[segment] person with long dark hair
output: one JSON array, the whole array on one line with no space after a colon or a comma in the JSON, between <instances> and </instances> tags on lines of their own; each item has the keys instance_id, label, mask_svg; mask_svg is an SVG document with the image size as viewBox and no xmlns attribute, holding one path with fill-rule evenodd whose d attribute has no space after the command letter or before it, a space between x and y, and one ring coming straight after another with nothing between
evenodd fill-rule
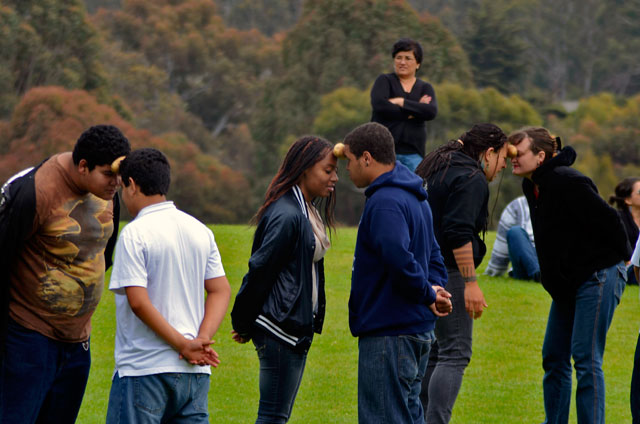
<instances>
[{"instance_id":1,"label":"person with long dark hair","mask_svg":"<svg viewBox=\"0 0 640 424\"><path fill-rule=\"evenodd\" d=\"M402 38L393 45L391 54L394 65L394 72L379 75L371 90L372 121L379 123L387 127L393 135L396 155L396 159L413 171L425 155L425 145L427 136L426 122L434 119L437 114L437 104L435 92L431 84L417 78L416 74L422 63L423 55L423 49L417 41L407 38Z\"/></svg>"},{"instance_id":2,"label":"person with long dark hair","mask_svg":"<svg viewBox=\"0 0 640 424\"><path fill-rule=\"evenodd\" d=\"M640 222L640 178L634 177L629 177L623 179L615 188L615 194L609 197L609 204L615 206L625 228L629 242L633 247L638 239ZM633 266L629 265L627 269L628 284L638 284L635 274L633 270Z\"/></svg>"},{"instance_id":3,"label":"person with long dark hair","mask_svg":"<svg viewBox=\"0 0 640 424\"><path fill-rule=\"evenodd\" d=\"M330 245L326 232L326 227L334 228L335 187L337 180L337 160L333 153L333 147L327 140L312 136L303 136L292 145L267 190L264 202L254 218L257 224L248 271L237 294L231 314L234 340L242 344L252 339L260 361L260 396L257 423L283 423L288 422L301 381L307 357L314 333L321 333L325 312L325 302L323 258Z\"/></svg>"},{"instance_id":4,"label":"person with long dark hair","mask_svg":"<svg viewBox=\"0 0 640 424\"><path fill-rule=\"evenodd\" d=\"M492 124L484 123L475 125L456 140L452 140L427 155L415 171L425 182L429 201L433 214L434 230L443 255L449 278L446 288L452 294L453 312L436 322L435 331L437 349L432 349L427 374L423 380L421 398L426 414L426 420L429 424L448 423L461 385L464 372L471 358L473 320L481 317L487 304L478 282L475 270L480 264L486 252L486 246L479 234L485 232L487 227L489 190L488 182L493 180L506 166L507 145L506 136L500 128Z\"/></svg>"},{"instance_id":5,"label":"person with long dark hair","mask_svg":"<svg viewBox=\"0 0 640 424\"><path fill-rule=\"evenodd\" d=\"M616 211L601 198L593 181L571 167L577 156L575 150L568 146L561 149L560 139L551 135L546 128L530 127L511 134L508 141L517 147L517 156L512 159L513 174L523 177L522 187L530 207L532 223L541 272L541 282L552 298L542 352L544 373L543 386L546 423L568 423L572 380L572 357L577 379L576 404L578 423L605 423L605 384L602 364L607 332L626 284L625 262L632 254L624 227Z\"/></svg>"}]
</instances>

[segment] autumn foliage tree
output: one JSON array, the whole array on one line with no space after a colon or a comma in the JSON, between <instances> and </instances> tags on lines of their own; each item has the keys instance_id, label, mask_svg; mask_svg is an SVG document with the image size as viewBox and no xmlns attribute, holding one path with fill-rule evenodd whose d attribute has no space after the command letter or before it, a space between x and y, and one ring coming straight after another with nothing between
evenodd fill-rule
<instances>
[{"instance_id":1,"label":"autumn foliage tree","mask_svg":"<svg viewBox=\"0 0 640 424\"><path fill-rule=\"evenodd\" d=\"M56 1L52 0L3 0L0 4L0 90L3 102L0 102L0 117L7 116L18 98L33 87L44 85L58 85L73 89L80 89L92 91L103 89L105 85L104 73L98 60L100 45L95 28L88 22L83 2L79 0Z\"/></svg>"},{"instance_id":2,"label":"autumn foliage tree","mask_svg":"<svg viewBox=\"0 0 640 424\"><path fill-rule=\"evenodd\" d=\"M27 92L15 109L9 121L0 121L0 179L4 181L17 171L36 164L52 154L72 149L79 135L89 126L99 124L111 124L119 127L129 139L133 148L154 147L164 152L169 159L172 167L172 185L168 196L182 209L207 222L246 222L253 212L248 181L239 173L221 164L213 157L204 153L182 133L169 133L160 137L152 135L149 131L137 129L126 121L110 106L99 104L93 96L83 90L69 90L59 87L38 87Z\"/></svg>"}]
</instances>

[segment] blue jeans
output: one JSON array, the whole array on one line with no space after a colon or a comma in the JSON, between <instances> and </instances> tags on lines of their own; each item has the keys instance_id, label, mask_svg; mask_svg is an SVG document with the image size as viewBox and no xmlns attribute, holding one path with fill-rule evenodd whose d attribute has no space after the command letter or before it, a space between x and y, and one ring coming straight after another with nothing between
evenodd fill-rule
<instances>
[{"instance_id":1,"label":"blue jeans","mask_svg":"<svg viewBox=\"0 0 640 424\"><path fill-rule=\"evenodd\" d=\"M88 378L91 360L88 340L83 343L66 343L54 340L26 328L9 319L4 357L2 361L0 388L0 422L4 424L19 423L74 423L80 407Z\"/></svg>"},{"instance_id":2,"label":"blue jeans","mask_svg":"<svg viewBox=\"0 0 640 424\"><path fill-rule=\"evenodd\" d=\"M411 171L414 172L417 167L423 159L421 155L413 153L415 154L396 154L396 159L404 165Z\"/></svg>"},{"instance_id":3,"label":"blue jeans","mask_svg":"<svg viewBox=\"0 0 640 424\"><path fill-rule=\"evenodd\" d=\"M133 423L140 424L167 423L178 424L197 423L208 424L208 396L210 375L201 373L164 373L133 377L119 377L117 372L113 378L109 399L106 424L126 424Z\"/></svg>"},{"instance_id":4,"label":"blue jeans","mask_svg":"<svg viewBox=\"0 0 640 424\"><path fill-rule=\"evenodd\" d=\"M256 423L286 423L289 419L302 378L306 362L307 354L295 351L289 347L284 345L262 331L258 330L252 337L260 363L260 374L259 378L260 398Z\"/></svg>"},{"instance_id":5,"label":"blue jeans","mask_svg":"<svg viewBox=\"0 0 640 424\"><path fill-rule=\"evenodd\" d=\"M639 334L636 346L634 358L634 363L632 375L630 395L630 405L632 414L633 424L640 424L640 334Z\"/></svg>"},{"instance_id":6,"label":"blue jeans","mask_svg":"<svg viewBox=\"0 0 640 424\"><path fill-rule=\"evenodd\" d=\"M431 344L434 339L433 330L423 334L394 336L364 337L359 337L358 390L358 419L361 424L417 423L424 424L424 414L419 397L422 379L426 370Z\"/></svg>"},{"instance_id":7,"label":"blue jeans","mask_svg":"<svg viewBox=\"0 0 640 424\"><path fill-rule=\"evenodd\" d=\"M448 316L439 318L436 323L435 334L437 340L430 356L428 369L421 395L427 423L432 424L448 423L451 419L452 411L462 384L463 376L472 356L472 341L473 321L466 312L464 296L465 283L458 269L447 267L448 281L446 288L452 295L453 310Z\"/></svg>"},{"instance_id":8,"label":"blue jeans","mask_svg":"<svg viewBox=\"0 0 640 424\"><path fill-rule=\"evenodd\" d=\"M509 256L512 266L512 276L517 279L526 280L533 280L540 281L540 269L537 254L535 248L531 242L527 233L521 226L514 226L507 231L506 239L508 244Z\"/></svg>"},{"instance_id":9,"label":"blue jeans","mask_svg":"<svg viewBox=\"0 0 640 424\"><path fill-rule=\"evenodd\" d=\"M576 403L578 423L605 423L605 385L602 362L607 334L615 309L618 305L626 284L626 271L624 265L621 261L619 264L596 272L578 288L574 299L567 301L552 301L542 352L545 373L543 383L546 423L568 423L572 380L571 357L573 357L577 380Z\"/></svg>"}]
</instances>

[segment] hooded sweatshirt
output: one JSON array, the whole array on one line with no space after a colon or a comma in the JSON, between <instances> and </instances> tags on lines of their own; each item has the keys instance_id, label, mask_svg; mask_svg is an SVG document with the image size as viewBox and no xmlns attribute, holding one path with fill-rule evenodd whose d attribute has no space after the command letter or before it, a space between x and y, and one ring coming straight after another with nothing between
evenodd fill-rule
<instances>
[{"instance_id":1,"label":"hooded sweatshirt","mask_svg":"<svg viewBox=\"0 0 640 424\"><path fill-rule=\"evenodd\" d=\"M481 263L486 252L486 245L479 235L486 227L488 211L489 188L484 174L477 161L462 152L456 151L452 153L449 165L444 164L427 179L427 190L429 194L429 203L433 213L435 234L442 251L446 266L453 269L457 269L457 264L453 254L453 250L461 247L471 241L475 267Z\"/></svg>"},{"instance_id":2,"label":"hooded sweatshirt","mask_svg":"<svg viewBox=\"0 0 640 424\"><path fill-rule=\"evenodd\" d=\"M439 247L434 236L431 210L427 202L427 194L423 188L421 179L397 161L393 170L379 176L365 191L366 202L358 230L352 273L352 283L349 304L349 317L351 333L355 336L388 336L420 333L433 330L436 318L429 308L436 298L432 285L446 286L447 277Z\"/></svg>"},{"instance_id":3,"label":"hooded sweatshirt","mask_svg":"<svg viewBox=\"0 0 640 424\"><path fill-rule=\"evenodd\" d=\"M529 204L533 229L541 272L541 283L554 300L567 300L575 297L577 288L585 282L596 271L610 267L624 260L628 260L631 255L631 250L624 227L616 210L609 206L599 195L596 187L592 180L570 167L576 159L576 152L568 145L556 156L535 170L530 179L523 179L523 190ZM538 194L535 193L535 185L538 185Z\"/></svg>"}]
</instances>

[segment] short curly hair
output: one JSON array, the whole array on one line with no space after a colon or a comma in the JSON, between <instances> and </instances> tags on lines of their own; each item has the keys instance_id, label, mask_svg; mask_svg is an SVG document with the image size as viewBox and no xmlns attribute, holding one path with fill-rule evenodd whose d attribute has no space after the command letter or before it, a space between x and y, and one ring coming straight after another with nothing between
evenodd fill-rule
<instances>
[{"instance_id":1,"label":"short curly hair","mask_svg":"<svg viewBox=\"0 0 640 424\"><path fill-rule=\"evenodd\" d=\"M158 195L167 195L170 184L170 165L165 155L157 149L151 148L143 148L132 151L121 163L119 171L124 185L128 187L130 184L129 179L131 178L141 190L145 196Z\"/></svg>"},{"instance_id":2,"label":"short curly hair","mask_svg":"<svg viewBox=\"0 0 640 424\"><path fill-rule=\"evenodd\" d=\"M344 139L344 144L348 146L350 151L356 158L360 158L365 151L369 152L374 160L383 164L392 164L396 161L394 142L393 136L385 126L375 122L370 122L361 125L352 130Z\"/></svg>"},{"instance_id":3,"label":"short curly hair","mask_svg":"<svg viewBox=\"0 0 640 424\"><path fill-rule=\"evenodd\" d=\"M86 159L89 171L93 170L97 166L101 166L106 164L110 164L117 158L128 154L131 150L129 141L116 126L108 125L97 125L91 127L83 132L77 141L73 150L72 156L74 164L78 165L81 159Z\"/></svg>"}]
</instances>

